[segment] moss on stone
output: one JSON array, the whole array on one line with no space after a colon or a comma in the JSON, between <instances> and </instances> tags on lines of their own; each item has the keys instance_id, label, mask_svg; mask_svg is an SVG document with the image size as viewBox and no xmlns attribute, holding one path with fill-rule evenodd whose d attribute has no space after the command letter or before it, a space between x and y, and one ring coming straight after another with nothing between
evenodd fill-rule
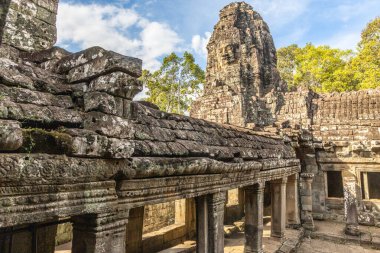
<instances>
[{"instance_id":1,"label":"moss on stone","mask_svg":"<svg viewBox=\"0 0 380 253\"><path fill-rule=\"evenodd\" d=\"M70 135L56 131L50 131L38 128L28 128L26 129L22 129L24 139L23 144L19 151L21 152L34 153L41 153L41 152L53 154L64 154L71 153L72 142L73 142L72 138Z\"/></svg>"}]
</instances>

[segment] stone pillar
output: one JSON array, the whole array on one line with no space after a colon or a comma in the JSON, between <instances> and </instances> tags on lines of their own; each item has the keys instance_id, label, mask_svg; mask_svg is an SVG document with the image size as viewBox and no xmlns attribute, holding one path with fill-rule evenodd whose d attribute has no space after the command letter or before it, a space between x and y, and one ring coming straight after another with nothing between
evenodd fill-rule
<instances>
[{"instance_id":1,"label":"stone pillar","mask_svg":"<svg viewBox=\"0 0 380 253\"><path fill-rule=\"evenodd\" d=\"M207 196L201 196L196 198L196 212L197 234L197 240L196 244L197 248L197 253L207 253L208 251L208 213Z\"/></svg>"},{"instance_id":2,"label":"stone pillar","mask_svg":"<svg viewBox=\"0 0 380 253\"><path fill-rule=\"evenodd\" d=\"M263 253L262 237L263 239L263 213L264 193L265 183L260 183L252 186L247 187L244 189L245 201L245 242L244 253Z\"/></svg>"},{"instance_id":3,"label":"stone pillar","mask_svg":"<svg viewBox=\"0 0 380 253\"><path fill-rule=\"evenodd\" d=\"M312 173L301 173L300 182L300 186L301 208L301 219L302 225L305 229L312 230L312 231L315 229L312 214L312 185L314 174Z\"/></svg>"},{"instance_id":4,"label":"stone pillar","mask_svg":"<svg viewBox=\"0 0 380 253\"><path fill-rule=\"evenodd\" d=\"M271 224L271 236L276 237L283 238L285 230L286 208L286 186L287 178L283 178L277 180L271 181L271 198L272 206L271 211L272 209Z\"/></svg>"},{"instance_id":5,"label":"stone pillar","mask_svg":"<svg viewBox=\"0 0 380 253\"><path fill-rule=\"evenodd\" d=\"M73 218L73 232L72 253L125 253L126 226L128 221L128 210L123 211L107 214L97 214L77 216Z\"/></svg>"},{"instance_id":6,"label":"stone pillar","mask_svg":"<svg viewBox=\"0 0 380 253\"><path fill-rule=\"evenodd\" d=\"M354 174L347 171L343 171L342 173L344 185L344 198L345 218L346 222L345 233L349 235L357 236L360 235L358 220L358 207L357 190L358 192L356 178Z\"/></svg>"},{"instance_id":7,"label":"stone pillar","mask_svg":"<svg viewBox=\"0 0 380 253\"><path fill-rule=\"evenodd\" d=\"M54 253L55 251L55 245L57 230L58 225L52 225L50 226L42 226L37 228L36 231L36 241L37 253Z\"/></svg>"},{"instance_id":8,"label":"stone pillar","mask_svg":"<svg viewBox=\"0 0 380 253\"><path fill-rule=\"evenodd\" d=\"M238 199L239 203L240 211L241 218L245 216L244 212L245 206L245 197L244 193L245 191L241 188L239 188L238 193Z\"/></svg>"},{"instance_id":9,"label":"stone pillar","mask_svg":"<svg viewBox=\"0 0 380 253\"><path fill-rule=\"evenodd\" d=\"M208 195L208 228L209 234L208 238L209 242L209 253L224 253L224 211L226 200L226 192L221 192L217 193Z\"/></svg>"},{"instance_id":10,"label":"stone pillar","mask_svg":"<svg viewBox=\"0 0 380 253\"><path fill-rule=\"evenodd\" d=\"M226 192L219 192L221 193L210 194L206 196L201 196L196 199L197 211L197 253L224 253L224 208L226 200Z\"/></svg>"},{"instance_id":11,"label":"stone pillar","mask_svg":"<svg viewBox=\"0 0 380 253\"><path fill-rule=\"evenodd\" d=\"M143 230L144 210L144 206L140 207L134 208L129 211L129 217L127 226L126 239L126 253L138 253L142 252L142 240Z\"/></svg>"},{"instance_id":12,"label":"stone pillar","mask_svg":"<svg viewBox=\"0 0 380 253\"><path fill-rule=\"evenodd\" d=\"M287 225L291 227L298 226L300 223L299 209L298 200L298 174L295 174L289 177L288 176L288 180L286 188L286 217Z\"/></svg>"}]
</instances>

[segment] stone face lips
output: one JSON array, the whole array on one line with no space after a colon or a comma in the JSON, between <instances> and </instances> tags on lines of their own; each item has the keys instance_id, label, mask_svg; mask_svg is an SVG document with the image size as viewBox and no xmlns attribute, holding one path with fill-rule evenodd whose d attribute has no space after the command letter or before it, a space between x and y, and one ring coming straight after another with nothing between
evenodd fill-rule
<instances>
[{"instance_id":1,"label":"stone face lips","mask_svg":"<svg viewBox=\"0 0 380 253\"><path fill-rule=\"evenodd\" d=\"M0 15L1 43L9 45L20 49L24 51L32 52L50 48L55 44L57 37L56 25L55 27L58 4L58 0L3 0L2 12Z\"/></svg>"},{"instance_id":2,"label":"stone face lips","mask_svg":"<svg viewBox=\"0 0 380 253\"><path fill-rule=\"evenodd\" d=\"M218 122L243 126L247 126L251 123L258 125L265 125L267 120L263 111L270 110L260 100L266 100L265 96L271 96L273 92L286 89L277 69L276 50L268 27L259 14L253 10L251 6L243 2L227 5L220 13L220 20L215 27L208 46L208 58L206 80L204 96L193 105L192 116Z\"/></svg>"}]
</instances>

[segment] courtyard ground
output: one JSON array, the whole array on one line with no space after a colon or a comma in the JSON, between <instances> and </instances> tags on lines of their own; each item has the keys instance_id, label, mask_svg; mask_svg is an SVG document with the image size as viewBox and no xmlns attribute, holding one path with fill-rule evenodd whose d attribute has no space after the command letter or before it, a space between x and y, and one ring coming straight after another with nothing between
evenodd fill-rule
<instances>
[{"instance_id":1,"label":"courtyard ground","mask_svg":"<svg viewBox=\"0 0 380 253\"><path fill-rule=\"evenodd\" d=\"M321 221L315 221L316 231L302 239L302 242L296 252L301 253L375 253L380 252L380 228L361 226L362 235L359 237L348 236L343 233L344 223ZM273 253L281 248L282 252L287 252L293 248L301 235L301 231L293 229L286 229L285 236L283 239L275 238L270 237L270 222L264 226L263 247L265 253ZM224 253L244 253L244 232L238 232L225 239L225 246ZM195 241L188 241L183 244L177 246L158 253L188 253L195 252ZM57 247L55 253L71 253L71 243Z\"/></svg>"}]
</instances>

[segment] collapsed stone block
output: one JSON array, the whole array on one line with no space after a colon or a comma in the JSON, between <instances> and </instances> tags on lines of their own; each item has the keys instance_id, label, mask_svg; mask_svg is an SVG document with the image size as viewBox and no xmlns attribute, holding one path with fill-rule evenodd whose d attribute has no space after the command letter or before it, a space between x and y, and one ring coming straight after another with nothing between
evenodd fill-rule
<instances>
[{"instance_id":1,"label":"collapsed stone block","mask_svg":"<svg viewBox=\"0 0 380 253\"><path fill-rule=\"evenodd\" d=\"M119 54L109 51L106 55L84 64L76 68L70 70L67 76L67 80L71 83L81 82L86 81L90 81L97 77L113 72L120 71L129 74L134 77L140 77L142 73L142 61L139 59L131 57L123 56Z\"/></svg>"},{"instance_id":2,"label":"collapsed stone block","mask_svg":"<svg viewBox=\"0 0 380 253\"><path fill-rule=\"evenodd\" d=\"M107 51L99 47L93 47L91 48L71 55L64 58L58 62L55 67L55 72L62 74L67 74L67 78L70 83L74 83L86 81L90 81L100 76L115 72L122 72L136 78L140 77L142 73L142 60L135 58L121 55L112 51Z\"/></svg>"},{"instance_id":3,"label":"collapsed stone block","mask_svg":"<svg viewBox=\"0 0 380 253\"><path fill-rule=\"evenodd\" d=\"M105 49L95 46L97 47L92 47L65 57L58 62L55 67L54 71L61 74L65 74L67 73L72 69L80 66L88 62L96 59L101 57L105 55L106 51Z\"/></svg>"}]
</instances>

